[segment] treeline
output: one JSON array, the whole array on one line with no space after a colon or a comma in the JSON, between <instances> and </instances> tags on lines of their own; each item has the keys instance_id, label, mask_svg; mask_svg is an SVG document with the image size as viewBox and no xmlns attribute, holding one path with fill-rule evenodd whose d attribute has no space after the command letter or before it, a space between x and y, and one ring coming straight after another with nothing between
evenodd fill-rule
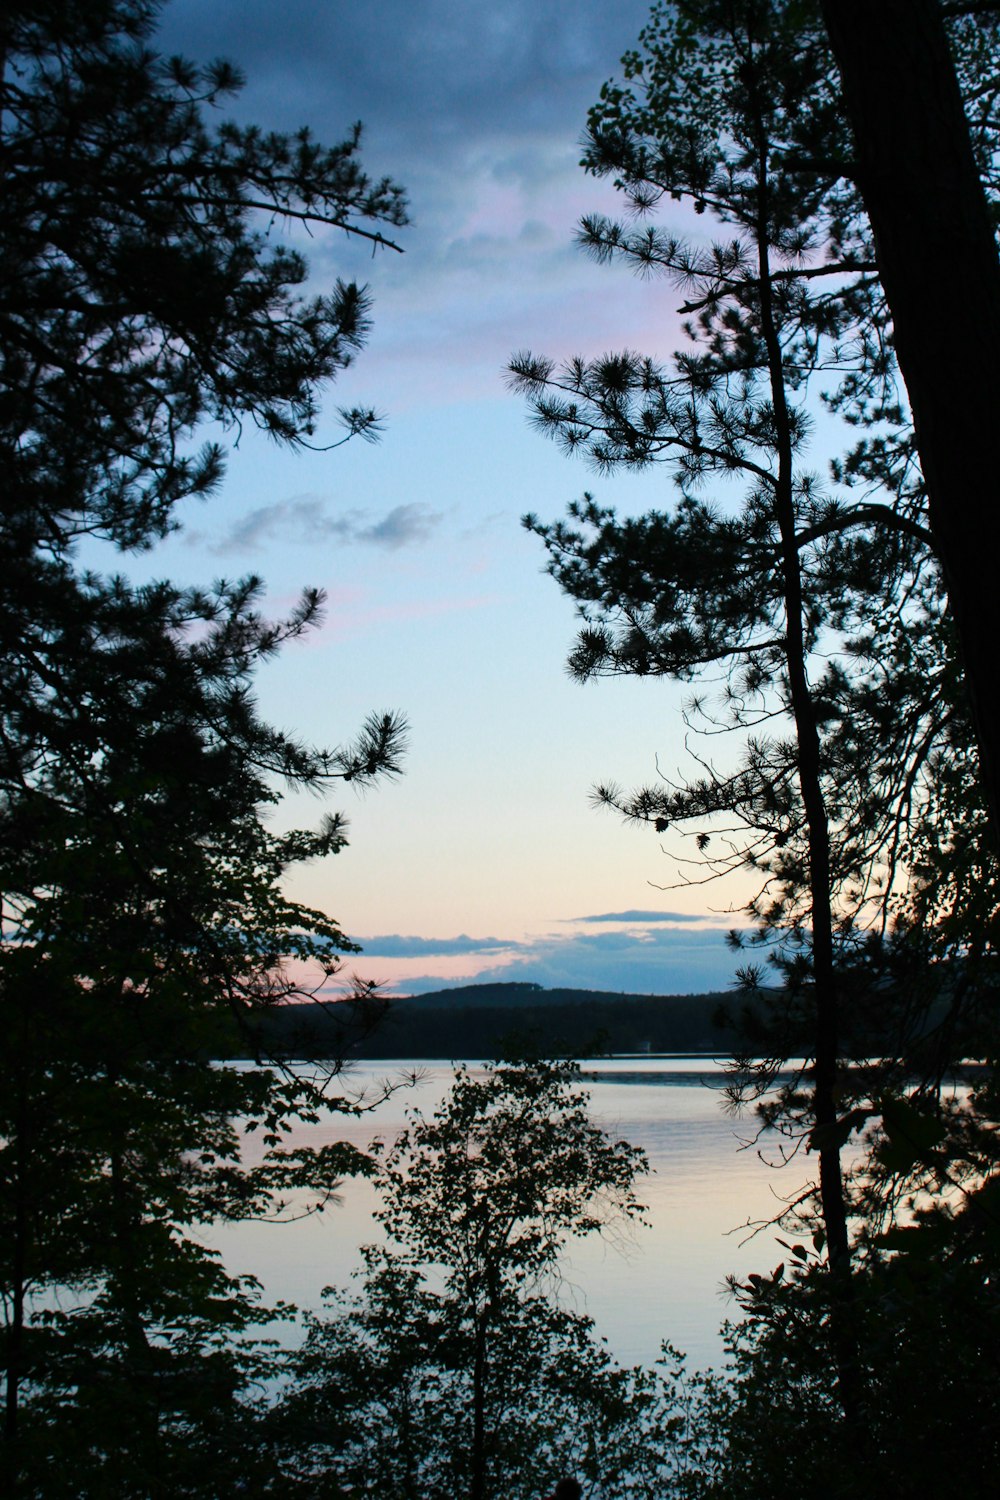
<instances>
[{"instance_id":1,"label":"treeline","mask_svg":"<svg viewBox=\"0 0 1000 1500\"><path fill-rule=\"evenodd\" d=\"M769 1056L774 1006L781 991L760 987L749 993L738 990L662 995L544 987L531 982L468 984L412 996L377 996L373 993L330 1002L317 998L262 1010L251 1029L231 1027L220 1056L282 1058L421 1059L493 1058L501 1055L514 1037L539 1055L585 1057L624 1053L708 1053L725 1057L736 1051L759 1057ZM857 1004L845 1029L854 1059L877 1058L884 1038L880 1021L886 1010L906 1002L901 986L884 987L869 1005ZM914 1078L938 1056L941 1029L948 1024L954 980L941 977L940 990L911 1026L910 1065ZM805 1017L791 1013L783 1018L783 1034L787 1057L808 1056L810 1037ZM953 1051L948 1065L953 1076L971 1077L976 1049L958 1046Z\"/></svg>"},{"instance_id":2,"label":"treeline","mask_svg":"<svg viewBox=\"0 0 1000 1500\"><path fill-rule=\"evenodd\" d=\"M549 990L534 984L504 983L464 986L413 996L390 998L377 1027L366 1032L353 1013L351 1019L358 1033L348 1040L349 1055L358 1058L475 1058L496 1056L500 1042L514 1032L528 1040L544 1055L590 1056L625 1052L724 1052L732 1048L733 1033L725 1012L728 995L713 992L690 995L643 995L562 988ZM261 1017L265 1050L300 1056L335 1055L344 1046L346 1017L341 1004L326 1005L308 1002L280 1007Z\"/></svg>"}]
</instances>

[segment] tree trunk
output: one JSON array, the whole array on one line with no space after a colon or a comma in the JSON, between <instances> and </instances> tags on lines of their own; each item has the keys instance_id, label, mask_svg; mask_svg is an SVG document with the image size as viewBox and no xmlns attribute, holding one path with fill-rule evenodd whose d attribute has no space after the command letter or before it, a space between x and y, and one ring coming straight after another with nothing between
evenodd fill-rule
<instances>
[{"instance_id":1,"label":"tree trunk","mask_svg":"<svg viewBox=\"0 0 1000 1500\"><path fill-rule=\"evenodd\" d=\"M473 1425L470 1500L486 1500L486 1461L485 1416L487 1362L487 1327L490 1309L485 1308L476 1316L473 1379Z\"/></svg>"},{"instance_id":2,"label":"tree trunk","mask_svg":"<svg viewBox=\"0 0 1000 1500\"><path fill-rule=\"evenodd\" d=\"M794 456L783 353L774 314L770 258L769 193L769 153L762 106L758 113L759 146L757 243L761 332L766 351L776 438L777 471L772 494L781 543L785 623L785 659L798 753L798 780L807 829L814 1013L813 1074L813 1118L818 1127L827 1127L819 1153L819 1198L826 1239L831 1289L831 1330L841 1407L859 1452L867 1450L863 1417L864 1396L859 1355L851 1317L851 1252L841 1153L832 1130L838 1118L838 1077L840 1058L840 1001L834 956L830 825L823 784L820 727L808 678L802 570L794 497Z\"/></svg>"},{"instance_id":3,"label":"tree trunk","mask_svg":"<svg viewBox=\"0 0 1000 1500\"><path fill-rule=\"evenodd\" d=\"M997 709L997 643L1000 639L1000 479L997 472L996 431L1000 409L1000 265L988 205L980 180L944 25L937 0L821 0L823 15L842 80L845 110L855 136L855 174L872 226L880 275L893 319L897 356L913 412L917 445L928 492L930 521L958 634L980 757L981 779L995 842L1000 844L1000 714Z\"/></svg>"},{"instance_id":4,"label":"tree trunk","mask_svg":"<svg viewBox=\"0 0 1000 1500\"><path fill-rule=\"evenodd\" d=\"M127 1457L136 1460L136 1469L150 1497L166 1495L169 1480L160 1462L160 1415L153 1358L146 1328L141 1287L142 1275L136 1254L136 1232L142 1214L137 1204L134 1184L129 1183L125 1169L123 1143L119 1140L111 1147L110 1162L112 1222L109 1226L113 1249L113 1276L110 1287L123 1334L121 1365L127 1383L120 1396L122 1404L128 1403L128 1424L132 1428ZM118 1080L109 1069L106 1085L110 1091Z\"/></svg>"}]
</instances>

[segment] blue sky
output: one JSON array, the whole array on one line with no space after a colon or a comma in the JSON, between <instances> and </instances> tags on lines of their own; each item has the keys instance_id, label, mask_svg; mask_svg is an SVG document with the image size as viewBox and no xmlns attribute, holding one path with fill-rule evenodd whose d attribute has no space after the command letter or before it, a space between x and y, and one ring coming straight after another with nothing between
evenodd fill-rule
<instances>
[{"instance_id":1,"label":"blue sky","mask_svg":"<svg viewBox=\"0 0 1000 1500\"><path fill-rule=\"evenodd\" d=\"M380 444L353 443L335 452L291 455L244 431L220 495L185 512L182 532L132 569L192 581L259 571L267 579L269 607L278 613L305 584L324 587L329 599L324 626L264 670L259 697L270 718L326 745L347 739L369 710L401 708L413 725L407 773L397 784L338 799L351 819L351 846L335 859L295 874L294 893L328 910L366 948L356 970L402 989L496 976L617 990L677 992L729 984L736 963L723 944L742 890L691 883L699 872L665 855L660 840L589 806L590 787L601 778L635 785L683 764L682 689L655 682L570 683L563 666L575 627L572 607L543 572L543 549L518 524L527 509L553 519L586 489L627 512L670 502L666 473L598 479L532 430L523 403L507 389L503 372L513 352L527 348L559 358L630 346L663 357L681 344L674 289L591 263L572 242L581 212L616 209L614 188L586 177L577 164L587 109L647 18L642 0L508 0L485 8L454 0L372 0L364 10L332 0L174 0L165 8L159 46L201 60L224 54L245 69L249 84L230 112L280 130L308 123L319 139L338 140L355 118L364 121L364 165L404 184L414 223L398 235L406 254L371 253L338 233L318 234L305 245L317 288L340 274L370 283L375 325L366 350L329 392L330 440L336 405L372 404L387 416ZM316 801L298 796L281 811L287 822L314 818Z\"/></svg>"}]
</instances>

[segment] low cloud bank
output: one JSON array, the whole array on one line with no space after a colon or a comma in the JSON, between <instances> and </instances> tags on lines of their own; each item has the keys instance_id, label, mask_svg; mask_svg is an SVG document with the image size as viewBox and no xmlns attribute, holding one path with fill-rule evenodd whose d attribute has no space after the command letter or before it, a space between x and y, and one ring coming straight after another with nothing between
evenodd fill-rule
<instances>
[{"instance_id":1,"label":"low cloud bank","mask_svg":"<svg viewBox=\"0 0 1000 1500\"><path fill-rule=\"evenodd\" d=\"M378 957L413 960L412 971L394 978L393 989L416 994L460 983L533 982L548 988L568 987L632 993L687 993L728 989L733 985L739 960L726 944L726 929L716 926L698 928L686 924L699 919L679 917L677 926L637 932L633 930L548 934L518 942L492 938L419 939L394 935L363 938L364 955L360 967L377 963ZM482 962L458 979L427 960L481 954ZM635 920L631 913L615 920Z\"/></svg>"}]
</instances>

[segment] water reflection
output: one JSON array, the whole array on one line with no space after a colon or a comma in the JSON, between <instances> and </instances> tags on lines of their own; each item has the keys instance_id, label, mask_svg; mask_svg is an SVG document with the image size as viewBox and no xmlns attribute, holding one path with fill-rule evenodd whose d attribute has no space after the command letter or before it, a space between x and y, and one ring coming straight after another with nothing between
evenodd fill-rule
<instances>
[{"instance_id":1,"label":"water reflection","mask_svg":"<svg viewBox=\"0 0 1000 1500\"><path fill-rule=\"evenodd\" d=\"M750 1238L749 1224L772 1220L785 1203L799 1194L808 1176L808 1157L782 1168L775 1143L755 1142L753 1122L724 1115L721 1105L722 1064L705 1057L642 1058L602 1059L588 1070L593 1113L603 1126L646 1150L652 1171L639 1185L649 1222L603 1240L573 1242L565 1261L563 1294L574 1309L589 1312L617 1358L630 1362L655 1360L664 1337L687 1352L697 1366L721 1361L720 1321L735 1311L723 1294L726 1274L771 1270L781 1256L770 1228ZM269 1299L284 1298L307 1308L318 1307L323 1286L345 1284L360 1262L358 1245L379 1238L379 1226L371 1219L377 1200L371 1183L359 1179L343 1184L340 1204L291 1223L239 1225L212 1234L230 1269L258 1276ZM405 1124L405 1109L412 1104L428 1115L451 1086L451 1065L428 1063L416 1087L398 1090L360 1120L338 1116L301 1130L293 1145L347 1138L363 1148L376 1136L391 1140ZM357 1066L350 1074L350 1087L375 1092L381 1079L405 1074L412 1062Z\"/></svg>"}]
</instances>

